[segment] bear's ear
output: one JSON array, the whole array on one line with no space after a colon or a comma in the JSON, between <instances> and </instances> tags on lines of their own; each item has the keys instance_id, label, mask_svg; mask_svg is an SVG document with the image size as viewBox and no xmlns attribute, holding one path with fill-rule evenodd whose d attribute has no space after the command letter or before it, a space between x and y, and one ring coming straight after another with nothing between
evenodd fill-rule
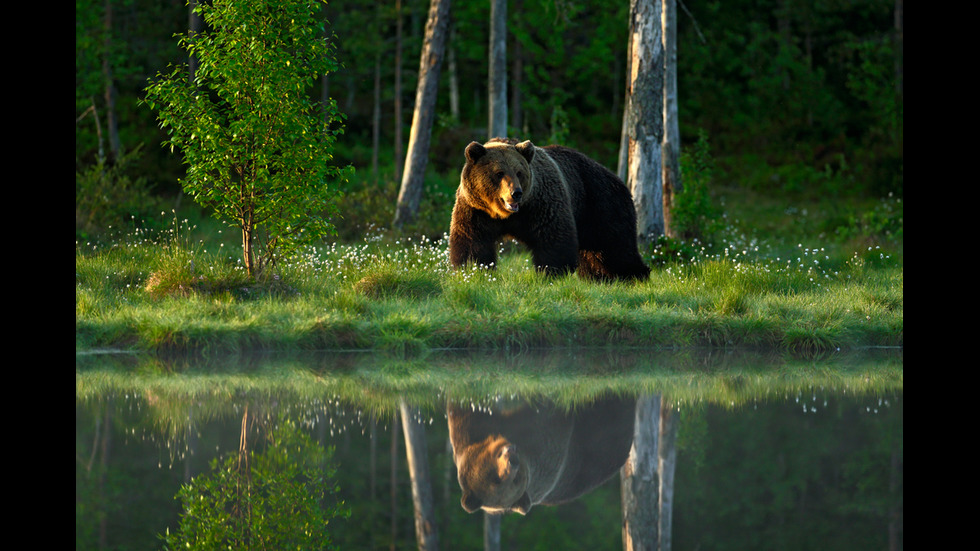
<instances>
[{"instance_id":1,"label":"bear's ear","mask_svg":"<svg viewBox=\"0 0 980 551\"><path fill-rule=\"evenodd\" d=\"M526 491L512 508L516 512L522 515L526 515L532 506L529 496Z\"/></svg>"},{"instance_id":2,"label":"bear's ear","mask_svg":"<svg viewBox=\"0 0 980 551\"><path fill-rule=\"evenodd\" d=\"M533 159L535 148L534 144L531 141L527 140L516 144L517 151L526 159L529 165Z\"/></svg>"},{"instance_id":3,"label":"bear's ear","mask_svg":"<svg viewBox=\"0 0 980 551\"><path fill-rule=\"evenodd\" d=\"M462 496L461 501L461 505L464 510L468 513L472 513L480 509L482 505L481 501L472 492L467 492Z\"/></svg>"},{"instance_id":4,"label":"bear's ear","mask_svg":"<svg viewBox=\"0 0 980 551\"><path fill-rule=\"evenodd\" d=\"M466 147L465 152L466 159L471 163L475 163L475 162L486 154L486 150L483 145L475 141L473 141Z\"/></svg>"}]
</instances>

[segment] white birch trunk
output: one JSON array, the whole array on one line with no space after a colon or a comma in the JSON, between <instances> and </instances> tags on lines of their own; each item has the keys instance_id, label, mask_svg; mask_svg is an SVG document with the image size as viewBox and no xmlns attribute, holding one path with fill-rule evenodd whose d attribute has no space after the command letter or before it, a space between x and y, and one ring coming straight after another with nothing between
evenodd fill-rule
<instances>
[{"instance_id":1,"label":"white birch trunk","mask_svg":"<svg viewBox=\"0 0 980 551\"><path fill-rule=\"evenodd\" d=\"M659 492L659 456L660 409L661 397L657 395L645 395L637 400L634 424L634 440L626 463L621 470L621 493L623 517L622 532L624 551L652 551L657 549L659 522L658 518Z\"/></svg>"},{"instance_id":2,"label":"white birch trunk","mask_svg":"<svg viewBox=\"0 0 980 551\"><path fill-rule=\"evenodd\" d=\"M450 114L453 120L458 122L460 116L459 105L459 84L457 67L455 49L455 25L451 24L450 29L447 58L449 65L449 86Z\"/></svg>"},{"instance_id":3,"label":"white birch trunk","mask_svg":"<svg viewBox=\"0 0 980 551\"><path fill-rule=\"evenodd\" d=\"M400 400L399 406L406 447L406 454L410 476L413 498L416 538L419 551L434 551L438 549L438 533L436 525L431 482L427 454L425 431L424 425L416 418L415 411L406 404L404 400Z\"/></svg>"},{"instance_id":4,"label":"white birch trunk","mask_svg":"<svg viewBox=\"0 0 980 551\"><path fill-rule=\"evenodd\" d=\"M674 477L676 470L677 448L678 414L673 405L661 399L660 420L660 439L658 447L660 483L659 500L659 551L670 551L672 546L672 511L674 491Z\"/></svg>"},{"instance_id":5,"label":"white birch trunk","mask_svg":"<svg viewBox=\"0 0 980 551\"><path fill-rule=\"evenodd\" d=\"M629 157L626 183L632 194L637 215L637 233L641 243L647 243L664 233L663 208L661 143L663 138L663 48L660 17L661 0L631 0L630 45L628 101L627 129Z\"/></svg>"},{"instance_id":6,"label":"white birch trunk","mask_svg":"<svg viewBox=\"0 0 980 551\"><path fill-rule=\"evenodd\" d=\"M413 118L406 158L406 163L393 222L393 226L399 229L416 218L422 193L425 169L427 165L432 126L435 118L435 108L440 70L444 55L449 19L450 0L431 0L424 43L422 49Z\"/></svg>"}]
</instances>

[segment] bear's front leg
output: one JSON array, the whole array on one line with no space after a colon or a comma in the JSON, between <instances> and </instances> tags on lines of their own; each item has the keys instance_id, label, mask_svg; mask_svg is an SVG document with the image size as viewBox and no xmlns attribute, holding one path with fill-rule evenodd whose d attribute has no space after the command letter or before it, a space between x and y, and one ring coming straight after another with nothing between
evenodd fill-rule
<instances>
[{"instance_id":1,"label":"bear's front leg","mask_svg":"<svg viewBox=\"0 0 980 551\"><path fill-rule=\"evenodd\" d=\"M531 250L533 264L538 271L550 276L563 276L576 271L578 263L578 249L577 240L574 235L568 236L567 234L561 238L536 239L534 243L528 243Z\"/></svg>"},{"instance_id":2,"label":"bear's front leg","mask_svg":"<svg viewBox=\"0 0 980 551\"><path fill-rule=\"evenodd\" d=\"M549 276L563 276L575 271L577 267L577 255L575 251L571 251L537 250L532 250L532 260L537 270L544 273Z\"/></svg>"},{"instance_id":3,"label":"bear's front leg","mask_svg":"<svg viewBox=\"0 0 980 551\"><path fill-rule=\"evenodd\" d=\"M449 248L449 259L452 267L459 268L470 262L484 266L496 266L496 248L497 232L491 226L486 219L473 209L462 207L458 204L454 209L450 231Z\"/></svg>"},{"instance_id":4,"label":"bear's front leg","mask_svg":"<svg viewBox=\"0 0 980 551\"><path fill-rule=\"evenodd\" d=\"M538 271L550 276L563 276L576 271L578 264L578 253L579 243L575 224L570 212L560 211L554 216L545 216L539 211L529 212L534 222L519 237L531 251L533 264Z\"/></svg>"},{"instance_id":5,"label":"bear's front leg","mask_svg":"<svg viewBox=\"0 0 980 551\"><path fill-rule=\"evenodd\" d=\"M449 256L451 266L455 268L463 267L469 262L482 266L496 266L496 247L494 242L484 240L478 241L459 236L454 237L451 233L450 238Z\"/></svg>"}]
</instances>

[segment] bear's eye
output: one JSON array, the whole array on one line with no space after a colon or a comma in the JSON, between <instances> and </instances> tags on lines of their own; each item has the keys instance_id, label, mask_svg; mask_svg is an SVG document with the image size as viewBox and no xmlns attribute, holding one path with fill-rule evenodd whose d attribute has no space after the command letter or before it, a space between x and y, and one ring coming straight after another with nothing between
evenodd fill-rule
<instances>
[{"instance_id":1,"label":"bear's eye","mask_svg":"<svg viewBox=\"0 0 980 551\"><path fill-rule=\"evenodd\" d=\"M498 171L495 176L499 180L503 180L506 175L504 171Z\"/></svg>"}]
</instances>

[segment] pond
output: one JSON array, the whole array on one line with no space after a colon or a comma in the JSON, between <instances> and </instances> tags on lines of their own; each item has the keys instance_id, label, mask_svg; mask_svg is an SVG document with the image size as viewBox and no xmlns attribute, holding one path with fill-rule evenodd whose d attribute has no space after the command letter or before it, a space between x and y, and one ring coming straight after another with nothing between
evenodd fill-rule
<instances>
[{"instance_id":1,"label":"pond","mask_svg":"<svg viewBox=\"0 0 980 551\"><path fill-rule=\"evenodd\" d=\"M76 355L76 549L208 548L222 542L237 548L317 548L329 542L338 549L418 549L417 532L442 549L623 549L625 536L671 549L901 549L903 545L903 350L867 350L815 359L795 359L748 352L625 350L621 349L496 352L435 352L419 357L357 353L315 353L285 356L255 354L221 358L166 358L105 354Z\"/></svg>"}]
</instances>

